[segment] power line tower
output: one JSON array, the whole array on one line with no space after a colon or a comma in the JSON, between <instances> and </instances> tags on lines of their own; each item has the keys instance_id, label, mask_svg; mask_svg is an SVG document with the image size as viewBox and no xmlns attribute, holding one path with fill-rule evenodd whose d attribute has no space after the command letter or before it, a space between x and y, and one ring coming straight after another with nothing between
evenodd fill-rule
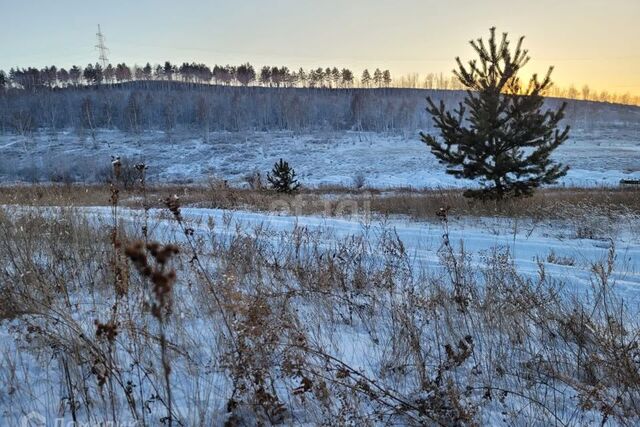
<instances>
[{"instance_id":1,"label":"power line tower","mask_svg":"<svg viewBox=\"0 0 640 427\"><path fill-rule=\"evenodd\" d=\"M99 52L99 61L103 69L107 68L108 62L107 54L109 50L105 44L105 38L101 30L100 25L98 25L98 32L96 33L97 39L97 43L95 47Z\"/></svg>"}]
</instances>

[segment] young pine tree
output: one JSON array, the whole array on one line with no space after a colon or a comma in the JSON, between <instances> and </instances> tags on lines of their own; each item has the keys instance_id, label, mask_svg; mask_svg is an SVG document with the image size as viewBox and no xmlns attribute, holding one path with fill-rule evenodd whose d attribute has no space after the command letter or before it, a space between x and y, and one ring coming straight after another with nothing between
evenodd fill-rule
<instances>
[{"instance_id":1,"label":"young pine tree","mask_svg":"<svg viewBox=\"0 0 640 427\"><path fill-rule=\"evenodd\" d=\"M436 128L440 131L442 139L421 132L421 137L441 163L447 163L447 173L456 177L479 180L481 188L466 191L465 196L477 198L499 200L509 197L528 196L539 186L553 183L566 174L569 167L550 161L550 154L568 138L569 127L559 130L559 123L564 116L565 103L556 111L542 111L545 91L551 87L551 67L542 81L534 74L527 85L523 85L517 75L529 60L528 51L521 48L524 37L520 38L513 53L505 32L499 42L495 36L495 28L491 28L488 43L480 39L470 42L480 59L470 61L467 68L457 57L458 69L453 72L467 91L466 98L454 112L445 111L444 101L437 105L428 97L427 110L432 116Z\"/></svg>"},{"instance_id":2,"label":"young pine tree","mask_svg":"<svg viewBox=\"0 0 640 427\"><path fill-rule=\"evenodd\" d=\"M281 158L274 166L271 173L267 173L267 179L273 189L279 192L288 193L293 193L299 188L299 184L295 177L296 177L295 170L289 166L288 162L284 161Z\"/></svg>"}]
</instances>

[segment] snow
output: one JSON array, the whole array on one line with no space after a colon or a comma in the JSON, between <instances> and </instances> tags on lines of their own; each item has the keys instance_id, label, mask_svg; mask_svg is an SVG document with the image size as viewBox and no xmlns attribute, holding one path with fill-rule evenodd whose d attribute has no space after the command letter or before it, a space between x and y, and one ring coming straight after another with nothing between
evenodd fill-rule
<instances>
[{"instance_id":1,"label":"snow","mask_svg":"<svg viewBox=\"0 0 640 427\"><path fill-rule=\"evenodd\" d=\"M466 252L475 256L474 263L481 264L481 255L495 248L504 248L511 252L519 273L535 275L538 270L538 259L544 262L547 273L559 279L567 279L578 288L589 283L592 263L605 260L613 244L618 255L614 277L620 291L635 299L640 296L640 218L631 214L627 217L601 218L595 222L608 222L592 225L600 228L593 239L581 238L579 228L585 225L583 221L515 219L509 218L469 217L450 218L447 232L452 245L457 251L463 246ZM354 215L349 217L299 216L285 214L200 208L182 208L181 212L186 224L202 238L210 238L213 231L218 237L227 237L239 231L254 238L264 239L275 248L280 245L291 244L291 232L296 228L302 228L323 238L328 249L338 240L361 235L374 243L382 233L391 231L397 234L416 269L428 270L438 268L440 261L437 254L443 243L444 225L439 222L409 220L401 217L375 218ZM149 214L151 223L158 237L165 241L179 240L183 237L166 210L150 209ZM100 226L109 226L111 207L70 207L77 215L86 216ZM118 216L132 225L140 225L141 210L120 207ZM547 261L551 252L557 258L565 258L575 261L572 266ZM30 208L3 206L10 211L20 212ZM59 208L41 208L55 215Z\"/></svg>"},{"instance_id":2,"label":"snow","mask_svg":"<svg viewBox=\"0 0 640 427\"><path fill-rule=\"evenodd\" d=\"M482 255L496 248L509 249L520 274L536 276L541 260L548 276L568 283L568 291L582 292L587 290L592 274L592 263L605 260L613 243L617 254L616 267L612 277L620 294L640 304L640 217L629 216L628 218L600 219L611 222L606 225L600 224L604 230L597 239L577 238L582 221L537 221L526 219L494 218L450 218L448 226L449 241L457 251L463 246L465 251L473 256L473 264L482 265ZM227 236L239 230L249 236L264 239L276 249L280 245L291 244L291 231L297 227L322 236L328 249L338 240L363 234L373 245L383 232L395 232L402 243L415 269L426 271L441 268L438 252L442 245L445 230L440 222L415 221L399 218L376 219L358 216L341 218L318 216L300 216L200 208L182 208L183 217L196 234L204 238L211 232L210 223L226 226L213 228L214 233ZM183 239L164 210L150 210L150 218L162 232L163 239ZM111 208L105 207L76 208L78 213L100 221L109 217ZM140 211L121 208L119 216L131 223L139 222ZM550 255L574 261L572 266L548 261Z\"/></svg>"},{"instance_id":3,"label":"snow","mask_svg":"<svg viewBox=\"0 0 640 427\"><path fill-rule=\"evenodd\" d=\"M448 176L415 135L390 135L352 132L276 133L212 133L206 143L198 135L186 132L169 139L161 132L148 132L136 137L117 131L99 131L96 141L83 140L69 130L52 136L42 132L29 141L16 136L1 136L0 176L6 180L48 179L51 173L71 173L86 181L99 180L109 167L112 154L148 163L151 182L183 181L203 182L211 178L227 179L234 185L243 185L246 174L257 169L264 175L281 156L296 168L301 182L309 187L333 184L352 185L355 175L362 174L371 188L447 188L473 185ZM605 262L613 246L615 250L614 291L635 314L640 307L640 216L630 213L625 216L601 217L595 212L586 213L584 218L560 220L465 217L450 217L448 224L437 221L415 221L401 217L390 218L305 216L182 207L186 225L194 230L195 238L207 243L214 234L218 241L229 241L237 232L256 240L274 255L294 245L293 231L302 228L320 238L321 248L331 253L342 239L362 237L374 249L385 234L394 233L402 243L413 273L438 274L444 273L439 253L446 232L455 251L465 250L473 266L482 268L493 250L509 250L519 274L535 277L542 265L548 277L564 284L562 289L567 297L589 295L592 291L593 263ZM185 331L191 341L179 343L190 356L176 367L173 376L177 410L185 419L196 420L193 407L204 407L222 423L226 405L221 396L229 396L230 382L220 367L216 347L202 344L216 342L221 328L193 309L196 296L186 289L177 301L175 328ZM632 128L611 126L607 129L574 130L572 139L554 153L556 159L573 167L559 185L572 186L617 186L620 179L640 179L640 135ZM0 327L0 375L8 375L13 358L18 357L24 368L15 381L29 385L9 400L0 400L7 420L19 420L18 408L32 408L52 419L56 417L61 392L55 389L60 382L58 362L43 357L37 358L19 346L9 325ZM362 324L330 323L316 315L318 308L311 305L295 308L308 314L308 330L317 331L318 344L339 359L374 378L382 367L373 365L384 358L376 344L389 338L383 321L372 328ZM165 210L150 210L151 237L163 242L181 241L185 237ZM92 224L109 232L111 207L78 207L70 209L78 216L86 216ZM91 318L107 318L110 304L93 303L98 312L90 312L81 302L72 316L92 334ZM140 229L141 211L119 208L119 218L127 225ZM499 423L502 416L488 409L482 421ZM381 250L370 257L374 263L383 263L387 255ZM4 206L9 213L37 208ZM594 238L580 238L587 226ZM58 208L41 208L56 216ZM24 402L13 408L2 402ZM80 291L79 301L89 295ZM156 409L152 416L163 416Z\"/></svg>"},{"instance_id":4,"label":"snow","mask_svg":"<svg viewBox=\"0 0 640 427\"><path fill-rule=\"evenodd\" d=\"M453 247L458 251L463 244L475 265L483 266L483 255L497 247L508 248L511 252L519 274L535 275L539 268L538 259L544 264L548 276L566 283L564 290L568 294L589 292L592 263L606 259L611 245L615 244L617 255L615 272L613 277L616 291L632 307L638 307L640 300L640 217L610 219L607 239L580 239L576 237L578 222L497 218L449 218L448 234ZM182 208L185 225L194 230L194 238L206 241L214 234L223 242L237 233L257 239L275 254L286 245L293 245L292 230L302 228L321 237L325 249L331 251L339 240L352 236L364 235L373 248L383 233L397 233L415 271L436 271L441 267L438 255L446 231L442 222L419 222L397 217L384 219L361 217L338 218L317 216L299 217L287 215L212 209ZM188 364L176 366L172 378L179 413L187 419L195 420L197 416L193 411L195 404L189 397L212 392L205 405L214 414L220 415L214 425L222 425L225 401L220 400L229 393L229 381L217 369L215 347L201 344L216 342L217 327L188 305L197 295L189 295L190 289L185 286L176 313L180 313L175 328L185 332L193 341L179 343L189 355ZM319 337L335 357L363 372L373 375L380 368L369 364L384 358L376 351L381 351L372 341L389 339L384 329L367 330L364 325L322 324L323 319L313 319L313 307L298 307L309 312L309 328L322 327ZM56 397L49 387L58 381L59 370L54 361L35 361L25 352L17 348L9 332L3 326L0 330L0 341L7 354L18 354L24 357L25 372L39 400L27 402L50 419L55 417ZM180 240L185 237L165 210L150 210L151 236L164 242ZM85 216L97 227L109 230L111 207L69 208L79 216ZM124 224L139 227L141 211L121 208L118 215ZM77 311L72 314L77 319L106 317L111 304L104 304L104 313L86 312L80 303ZM548 261L552 251L558 259L562 257L573 260L572 265L562 265ZM4 206L6 210L15 214L34 208ZM494 416L496 424L502 416L487 411L485 421ZM57 215L58 208L42 208L51 215ZM6 420L18 419L18 415L7 415ZM162 410L149 415L162 417ZM381 262L386 254L379 252ZM127 358L120 361L126 367Z\"/></svg>"},{"instance_id":5,"label":"snow","mask_svg":"<svg viewBox=\"0 0 640 427\"><path fill-rule=\"evenodd\" d=\"M211 178L225 179L235 185L244 185L244 177L254 171L260 171L264 176L279 158L284 158L294 167L302 184L311 187L335 184L352 186L356 174L364 175L367 186L373 188L393 188L397 187L434 188L468 187L472 183L449 176L418 137L418 133L384 134L361 132L313 132L297 134L289 132L218 132L210 134L207 143L199 133L190 132L174 133L170 138L162 132L146 132L137 136L113 130L98 131L95 141L70 131L59 132L52 135L46 132L38 133L28 140L18 136L2 135L0 139L3 155L0 165L0 175L7 180L51 180L52 175L68 174L85 181L99 180L107 172L112 154L145 161L149 166L150 179L159 182L205 182ZM640 179L640 132L635 125L612 125L591 129L573 129L569 140L554 153L553 158L572 167L558 185L565 186L605 186L618 185L620 179Z\"/></svg>"}]
</instances>

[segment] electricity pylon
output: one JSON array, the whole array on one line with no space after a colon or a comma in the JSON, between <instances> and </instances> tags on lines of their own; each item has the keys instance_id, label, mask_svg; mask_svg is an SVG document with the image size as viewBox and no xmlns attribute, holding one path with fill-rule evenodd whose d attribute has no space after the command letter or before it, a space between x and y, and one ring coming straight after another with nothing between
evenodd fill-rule
<instances>
[{"instance_id":1,"label":"electricity pylon","mask_svg":"<svg viewBox=\"0 0 640 427\"><path fill-rule=\"evenodd\" d=\"M105 38L101 30L100 25L98 25L98 32L96 33L97 39L97 43L95 47L99 52L99 61L103 69L103 70L107 67L108 63L107 53L109 49L105 46Z\"/></svg>"}]
</instances>

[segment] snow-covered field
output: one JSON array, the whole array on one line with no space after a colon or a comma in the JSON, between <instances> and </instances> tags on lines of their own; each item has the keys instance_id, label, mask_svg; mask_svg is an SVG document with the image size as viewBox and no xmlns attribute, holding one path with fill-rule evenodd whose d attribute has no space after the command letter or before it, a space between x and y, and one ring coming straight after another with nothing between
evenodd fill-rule
<instances>
[{"instance_id":1,"label":"snow-covered field","mask_svg":"<svg viewBox=\"0 0 640 427\"><path fill-rule=\"evenodd\" d=\"M495 248L502 248L509 251L519 273L533 276L539 272L539 261L545 263L549 276L559 280L566 280L571 289L576 292L587 291L593 264L606 259L610 250L615 249L617 255L615 269L616 290L622 295L640 303L640 216L631 214L610 216L594 213L588 218L584 216L569 220L544 220L479 217L452 217L448 219L447 231L451 244L456 251L462 247L472 257L474 266L482 266L482 255ZM364 235L373 247L383 234L392 231L401 241L414 269L426 271L440 267L439 253L443 243L444 225L437 221L417 221L398 217L380 218L359 215L340 218L321 216L296 216L284 214L197 208L182 208L185 223L201 238L225 238L238 231L278 250L278 246L292 244L289 237L297 227L322 237L325 248L330 250L337 241ZM157 236L166 241L180 241L185 239L164 210L150 209L149 215ZM88 218L98 226L109 226L111 207L80 207L76 208L39 208L54 216L59 209L72 210L75 215ZM141 210L120 208L119 218L132 226L140 227ZM33 209L7 206L10 212L26 212Z\"/></svg>"},{"instance_id":2,"label":"snow-covered field","mask_svg":"<svg viewBox=\"0 0 640 427\"><path fill-rule=\"evenodd\" d=\"M456 251L463 247L472 257L474 266L482 266L482 257L495 248L502 248L510 252L519 273L535 276L539 269L538 260L543 262L550 277L567 282L568 289L579 293L589 291L589 282L593 264L606 259L613 244L617 256L613 278L616 282L616 290L634 303L640 303L640 216L600 217L594 214L586 225L584 218L577 218L573 221L512 219L506 218L450 218L448 225L449 240ZM226 227L214 228L215 233L227 234L241 230L243 234L264 240L265 244L273 246L273 251L279 250L279 245L293 244L288 237L298 227L322 236L327 249L332 248L335 242L364 234L374 247L383 233L392 231L401 240L408 257L416 271L437 269L440 265L438 253L442 247L444 228L440 222L426 222L403 219L377 219L361 217L345 218L332 218L316 216L295 216L215 209L183 208L182 213L189 226L204 238L210 231L209 223L219 224L226 223ZM109 218L110 208L80 208L79 213L96 218ZM167 226L166 212L150 210L152 221L166 232ZM140 213L134 210L124 210L119 214L133 223ZM583 238L585 225L593 227L594 238ZM182 236L174 231L167 238L180 240ZM553 258L566 261L553 262Z\"/></svg>"},{"instance_id":3,"label":"snow-covered field","mask_svg":"<svg viewBox=\"0 0 640 427\"><path fill-rule=\"evenodd\" d=\"M482 255L495 248L502 248L509 251L519 272L534 276L539 270L539 261L544 263L550 276L559 280L566 280L572 290L579 292L588 290L589 278L593 264L606 259L611 248L617 253L614 275L619 293L640 302L640 215L601 215L594 213L588 217L584 216L568 220L544 220L479 217L449 217L446 232L455 251L463 248L472 257L474 266L482 266ZM278 250L280 245L288 246L293 244L289 237L297 227L321 237L328 251L339 241L357 236L365 236L374 247L384 233L393 232L402 242L413 268L425 271L440 267L439 253L443 243L444 225L438 221L418 221L397 217L387 218L356 215L342 218L319 216L297 216L285 214L198 208L182 208L182 214L186 225L202 238L227 238L232 234L240 232ZM183 241L184 237L165 210L150 209L149 217L158 238L164 241ZM72 208L38 208L55 217L60 209L73 212L77 216L87 218L99 227L109 227L111 207L78 207ZM120 208L118 217L130 226L140 227L141 210ZM5 206L11 212L27 212L35 208ZM553 259L564 260L556 263Z\"/></svg>"},{"instance_id":4,"label":"snow-covered field","mask_svg":"<svg viewBox=\"0 0 640 427\"><path fill-rule=\"evenodd\" d=\"M634 405L640 393L638 316L640 304L640 217L637 212L576 207L574 216L556 220L526 218L448 217L446 221L417 221L406 218L304 216L182 207L180 225L166 209L148 211L149 239L179 245L179 254L171 265L177 274L166 325L149 308L158 296L119 244L112 244L113 207L0 207L0 381L8 386L0 392L0 425L18 424L29 413L66 423L75 418L93 425L106 420L146 426L166 422L167 414L182 425L248 425L284 423L294 425L422 425L426 424L579 425L637 422L640 416ZM67 132L36 134L32 139L1 135L0 175L6 181L43 181L66 176L85 181L102 181L114 155L148 163L151 182L196 182L218 177L240 186L250 171L266 173L281 156L292 164L304 185L351 184L361 174L369 187L443 188L471 185L449 177L416 136L363 133L212 133L206 143L196 134L145 133L137 137L116 131L99 131L95 141ZM616 186L620 179L640 179L640 134L631 126L575 130L571 139L553 155L573 168L560 186ZM142 237L143 211L119 207L117 222L125 244ZM169 348L169 382L158 357L165 332ZM97 326L115 328L118 333L110 342Z\"/></svg>"},{"instance_id":5,"label":"snow-covered field","mask_svg":"<svg viewBox=\"0 0 640 427\"><path fill-rule=\"evenodd\" d=\"M542 301L550 289L559 290L563 301L596 301L600 298L597 274L616 250L606 285L633 316L640 302L640 220L636 215L594 217L560 221L493 218L449 218L449 222L418 222L400 218L349 218L301 217L240 211L182 208L183 223L203 262L212 262L210 285L220 292L228 283L234 297L223 302L229 311L247 298L248 308L236 308L232 323L235 334L248 334L249 357L237 367L230 366L221 335L226 335L222 322L198 274L188 273L195 265L186 245L179 264L172 319L167 331L171 345L177 349L171 357L175 417L185 425L221 425L234 413L251 426L262 409L229 410L230 397L250 405L238 390L238 381L260 381L254 375L271 377L273 392L284 405L284 423L316 425L323 420L342 425L339 417L347 411L374 413L396 399L435 399L438 381L417 386L414 369L393 371L395 364L412 366L401 338L404 320L394 318L404 311L416 322L426 357L440 360L431 350L440 339L456 340L468 332L476 345L473 358L446 375L460 387L479 391L461 399L455 417L468 412L482 423L515 425L544 424L555 419L572 426L599 423L603 418L597 410L580 409L576 400L589 394L577 386L551 382L519 383L523 364L543 358L571 357L571 344L552 344L544 333L521 346L498 333L464 310L433 314L420 303L444 291L451 269L445 268L444 237L449 239L456 258L465 283L490 283L494 273L503 291L515 292L515 308L530 303L517 293L523 284L509 275L512 269L535 284L543 269L545 283L554 284L540 289ZM92 362L102 345L99 336L85 357L80 333L92 340L95 320L105 321L112 312L112 291L93 276L103 269L94 263L103 243L83 254L58 253L81 243L81 236L65 231L61 237L42 235L43 243L53 237L51 250L45 242L38 253L5 243L16 251L14 261L5 260L6 274L20 282L30 275L21 273L24 257L34 256L40 274L46 274L48 261L54 258L52 282L88 269L86 279L72 279L64 297L43 319L26 315L27 329L19 321L4 323L0 330L0 376L12 392L0 395L0 425L15 423L32 410L52 419L71 419L69 383L89 388L75 396L79 417L93 422L102 419L130 420L137 407L146 408L146 425L155 425L166 413L158 365L155 321L137 306L147 297L132 278L130 294L120 302L118 328L122 329L114 342L118 381L132 380L137 394L130 413L124 399L94 392L96 362ZM363 373L394 392L369 399L352 396L347 403L339 384L330 386L332 403L326 409L311 396L298 401L300 375L286 376L289 357L267 338L286 344L294 333L304 333L309 347L328 353L334 362L312 352L303 356L312 375L335 375L335 369L349 367L348 377ZM111 207L81 208L43 208L55 232L85 218L106 237L112 225ZM150 238L185 245L185 234L166 210L149 211ZM141 211L119 209L120 226L139 232L143 219ZM400 424L422 425L429 417L449 413L445 411L422 419L406 415L379 415ZM336 288L322 288L327 273L321 269L326 259L337 277ZM488 386L513 390L492 402L482 397ZM35 208L5 207L5 212L16 218ZM267 332L255 333L256 324L245 325L256 315ZM503 380L494 376L496 362L509 373ZM367 280L365 289L355 286L359 269ZM536 318L525 318L522 328L535 330ZM20 234L28 230L29 221L8 232ZM231 372L244 369L260 369L246 377ZM56 346L71 346L79 353L57 352ZM554 406L551 415L530 402ZM146 339L128 330L134 324L142 330ZM538 316L551 309L550 305L531 311ZM497 295L502 304L509 304L509 293ZM342 276L333 269L352 271L354 275ZM496 306L496 313L504 314L510 310ZM412 393L436 386L421 396ZM52 355L46 344L53 339ZM260 303L272 307L264 313ZM111 415L113 401L119 411ZM364 387L360 381L348 387ZM437 333L439 327L454 329ZM60 268L73 265L78 271ZM293 315L295 327L287 323Z\"/></svg>"},{"instance_id":6,"label":"snow-covered field","mask_svg":"<svg viewBox=\"0 0 640 427\"><path fill-rule=\"evenodd\" d=\"M363 175L368 186L378 188L401 187L426 188L461 187L471 184L446 175L443 168L420 141L417 134L390 135L354 132L321 132L297 134L286 132L210 133L208 142L203 142L202 135L188 132L175 133L169 138L163 132L147 132L139 136L111 130L98 131L94 140L86 135L82 138L72 131L57 132L53 135L43 132L28 139L18 136L0 136L1 159L0 174L6 180L47 181L68 176L81 181L103 180L113 154L143 161L150 165L149 176L156 181L199 182L213 177L229 180L232 184L243 185L245 176L254 171L268 172L279 158L284 158L295 168L301 182L309 187L327 184L353 185L355 175ZM571 170L559 185L572 186L618 185L620 179L640 179L640 128L633 123L574 130L569 140L554 153L554 158L570 166Z\"/></svg>"}]
</instances>

